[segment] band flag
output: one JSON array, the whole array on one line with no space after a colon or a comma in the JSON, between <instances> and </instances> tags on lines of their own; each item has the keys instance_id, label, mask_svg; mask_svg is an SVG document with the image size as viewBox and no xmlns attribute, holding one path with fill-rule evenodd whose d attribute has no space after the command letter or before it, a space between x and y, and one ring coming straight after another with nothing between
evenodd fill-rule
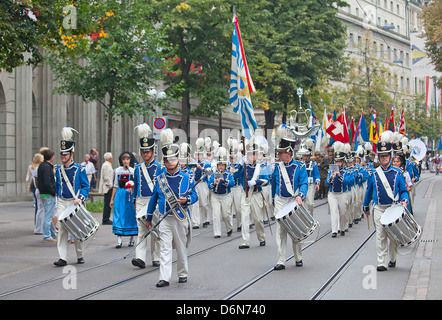
<instances>
[{"instance_id":1,"label":"band flag","mask_svg":"<svg viewBox=\"0 0 442 320\"><path fill-rule=\"evenodd\" d=\"M232 39L232 54L231 71L229 104L233 107L233 111L239 114L244 137L250 140L257 128L257 123L255 117L251 100L250 94L255 91L255 88L251 78L246 59L240 33L237 16L235 14L232 21L234 25Z\"/></svg>"}]
</instances>

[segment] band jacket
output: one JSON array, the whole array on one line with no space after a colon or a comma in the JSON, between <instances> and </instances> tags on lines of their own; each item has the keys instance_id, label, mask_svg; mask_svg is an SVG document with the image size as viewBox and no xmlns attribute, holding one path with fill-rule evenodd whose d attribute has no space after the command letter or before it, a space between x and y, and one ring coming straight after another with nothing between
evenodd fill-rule
<instances>
[{"instance_id":1,"label":"band jacket","mask_svg":"<svg viewBox=\"0 0 442 320\"><path fill-rule=\"evenodd\" d=\"M134 195L137 197L150 197L153 192L150 188L144 175L142 168L142 162L136 166L134 174ZM147 172L151 180L153 185L155 185L155 179L164 169L161 168L161 164L159 162L152 160L146 167Z\"/></svg>"},{"instance_id":2,"label":"band jacket","mask_svg":"<svg viewBox=\"0 0 442 320\"><path fill-rule=\"evenodd\" d=\"M298 194L304 202L308 189L308 176L307 171L304 164L292 159L285 166L286 170L292 186L293 188L292 190L294 194L299 188ZM277 195L283 198L287 198L292 197L292 194L287 190L285 182L283 181L283 177L280 171L280 167L279 163L276 163L271 179L272 183L272 199Z\"/></svg>"},{"instance_id":3,"label":"band jacket","mask_svg":"<svg viewBox=\"0 0 442 320\"><path fill-rule=\"evenodd\" d=\"M256 162L253 164L245 164L247 172L247 182L250 182L253 178L255 170L259 167L260 172L259 173L258 178L255 185L251 187L245 184L245 180L244 167L241 163L236 166L237 170L234 174L234 178L238 179L241 185L243 190L246 190L246 186L249 191L256 192L262 192L262 186L269 185L269 176L266 172L265 168L266 168L265 164Z\"/></svg>"},{"instance_id":4,"label":"band jacket","mask_svg":"<svg viewBox=\"0 0 442 320\"><path fill-rule=\"evenodd\" d=\"M306 163L304 162L305 163L305 167L307 172L308 178L312 178L313 179L308 179L312 181L308 183L316 183L314 184L319 185L320 183L320 175L318 166L316 162L311 160Z\"/></svg>"},{"instance_id":5,"label":"band jacket","mask_svg":"<svg viewBox=\"0 0 442 320\"><path fill-rule=\"evenodd\" d=\"M329 191L332 192L339 192L337 193L347 192L349 187L353 182L354 184L354 177L348 171L343 168L341 169L340 170L340 176L334 175L336 176L332 179L331 177L332 171L329 171L328 176L326 180L326 185L330 186Z\"/></svg>"},{"instance_id":6,"label":"band jacket","mask_svg":"<svg viewBox=\"0 0 442 320\"><path fill-rule=\"evenodd\" d=\"M75 194L84 202L87 198L89 194L90 187L86 172L84 168L80 165L76 163L71 163L68 167L64 167L65 172L67 177L71 184ZM56 188L58 197L62 199L74 199L74 197L71 193L66 183L60 170L61 166L57 166L56 171Z\"/></svg>"},{"instance_id":7,"label":"band jacket","mask_svg":"<svg viewBox=\"0 0 442 320\"><path fill-rule=\"evenodd\" d=\"M203 170L202 170L197 167L196 167L194 172L194 181L198 181L200 180L202 175L203 175ZM205 160L203 160L198 164L205 170L211 169L211 165L209 161ZM209 178L205 177L203 181L207 182L208 181L207 179Z\"/></svg>"},{"instance_id":8,"label":"band jacket","mask_svg":"<svg viewBox=\"0 0 442 320\"><path fill-rule=\"evenodd\" d=\"M393 200L388 195L382 182L379 177L378 173L374 169L371 175L368 180L366 193L363 204L363 212L368 211L371 200L373 200L373 204L384 205L389 205L393 204ZM381 167L391 188L393 192L394 197L400 199L399 201L408 203L409 199L404 177L400 169L394 167L390 164L388 168L385 170Z\"/></svg>"},{"instance_id":9,"label":"band jacket","mask_svg":"<svg viewBox=\"0 0 442 320\"><path fill-rule=\"evenodd\" d=\"M224 194L229 194L231 192L231 188L235 186L235 181L232 174L226 170L223 172L215 172L219 174L222 173L224 179L217 184L215 184L215 178L214 174L210 175L208 182L209 187L215 194L226 195Z\"/></svg>"},{"instance_id":10,"label":"band jacket","mask_svg":"<svg viewBox=\"0 0 442 320\"><path fill-rule=\"evenodd\" d=\"M194 184L191 180L189 175L185 173L179 169L172 174L166 171L164 172L166 177L167 182L174 194L177 200L181 196L185 194ZM152 221L152 216L157 204L158 204L159 213L162 214L168 213L171 209L169 205L166 200L165 196L162 192L160 188L158 180L159 176L156 177L154 190L148 204L146 219L148 221ZM181 205L190 217L189 206L199 200L195 189L194 187L187 197L187 202Z\"/></svg>"},{"instance_id":11,"label":"band jacket","mask_svg":"<svg viewBox=\"0 0 442 320\"><path fill-rule=\"evenodd\" d=\"M369 176L367 171L364 166L360 165L361 164L357 164L353 167L355 167L357 171L357 174L355 178L355 182L358 186L362 186L365 181L367 180L368 176Z\"/></svg>"},{"instance_id":12,"label":"band jacket","mask_svg":"<svg viewBox=\"0 0 442 320\"><path fill-rule=\"evenodd\" d=\"M409 174L411 179L415 178L415 182L419 181L420 176L418 167L416 163L407 159L406 162L406 170L407 170Z\"/></svg>"}]
</instances>

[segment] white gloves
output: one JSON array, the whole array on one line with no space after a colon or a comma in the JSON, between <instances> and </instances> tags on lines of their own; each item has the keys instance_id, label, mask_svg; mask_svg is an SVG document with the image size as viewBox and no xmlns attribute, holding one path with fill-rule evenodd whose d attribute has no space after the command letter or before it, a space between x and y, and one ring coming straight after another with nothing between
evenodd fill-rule
<instances>
[{"instance_id":1,"label":"white gloves","mask_svg":"<svg viewBox=\"0 0 442 320\"><path fill-rule=\"evenodd\" d=\"M249 180L248 182L248 186L251 187L252 187L256 185L256 180Z\"/></svg>"}]
</instances>

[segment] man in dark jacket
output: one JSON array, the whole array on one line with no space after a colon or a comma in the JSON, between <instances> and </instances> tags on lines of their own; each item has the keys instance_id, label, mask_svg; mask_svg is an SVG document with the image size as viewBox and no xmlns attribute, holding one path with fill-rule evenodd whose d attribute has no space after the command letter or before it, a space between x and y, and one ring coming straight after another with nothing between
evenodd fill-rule
<instances>
[{"instance_id":1,"label":"man in dark jacket","mask_svg":"<svg viewBox=\"0 0 442 320\"><path fill-rule=\"evenodd\" d=\"M43 242L48 243L56 243L56 233L55 228L52 222L56 201L56 192L54 172L54 167L52 163L54 156L54 151L47 149L42 152L44 159L43 163L38 167L37 175L38 183L38 187L40 192L40 196L44 207L44 219L42 231L43 235Z\"/></svg>"}]
</instances>

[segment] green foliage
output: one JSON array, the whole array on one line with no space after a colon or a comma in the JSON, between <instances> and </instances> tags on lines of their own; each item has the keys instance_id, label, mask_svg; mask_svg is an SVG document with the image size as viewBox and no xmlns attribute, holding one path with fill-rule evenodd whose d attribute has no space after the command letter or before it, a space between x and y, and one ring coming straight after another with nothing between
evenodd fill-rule
<instances>
[{"instance_id":1,"label":"green foliage","mask_svg":"<svg viewBox=\"0 0 442 320\"><path fill-rule=\"evenodd\" d=\"M163 50L168 50L163 37L164 30L162 25L154 25L149 16L152 11L151 6L145 1L128 0L122 1L108 0L103 2L77 1L78 29L62 29L62 34L65 44L57 47L46 47L48 56L47 61L57 74L59 86L55 91L56 93L77 95L82 97L85 102L98 101L103 105L110 120L108 124L112 126L112 117L116 115L124 115L133 116L139 114L146 115L153 112L155 106L160 102L151 100L146 91L148 87L154 85L156 80L160 80L164 62L163 55ZM112 131L108 126L107 150L110 150Z\"/></svg>"},{"instance_id":2,"label":"green foliage","mask_svg":"<svg viewBox=\"0 0 442 320\"><path fill-rule=\"evenodd\" d=\"M0 69L4 69L8 72L12 72L14 68L25 64L30 65L34 65L40 63L43 58L39 48L44 45L56 45L60 39L59 34L59 27L56 22L55 16L62 13L62 7L70 2L69 1L41 0L28 1L2 0L0 4ZM25 56L23 52L29 52L29 57Z\"/></svg>"}]
</instances>

